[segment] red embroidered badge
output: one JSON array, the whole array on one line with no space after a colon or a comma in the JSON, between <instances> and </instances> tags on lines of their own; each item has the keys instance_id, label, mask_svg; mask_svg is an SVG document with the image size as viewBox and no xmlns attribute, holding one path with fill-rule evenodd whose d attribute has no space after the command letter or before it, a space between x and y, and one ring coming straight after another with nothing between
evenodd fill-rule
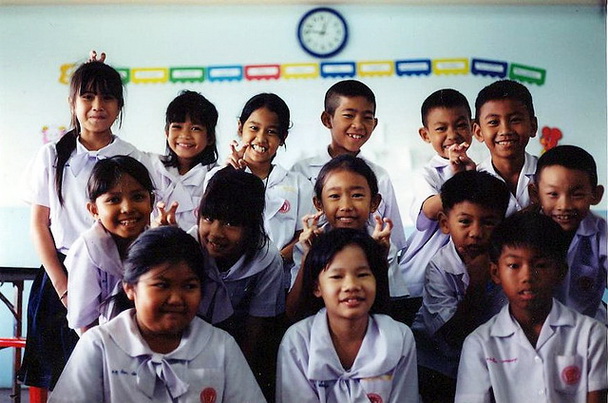
<instances>
[{"instance_id":1,"label":"red embroidered badge","mask_svg":"<svg viewBox=\"0 0 608 403\"><path fill-rule=\"evenodd\" d=\"M216 402L217 394L216 390L213 388L209 387L204 389L203 389L201 393L200 394L200 399L201 403L214 403Z\"/></svg>"},{"instance_id":2,"label":"red embroidered badge","mask_svg":"<svg viewBox=\"0 0 608 403\"><path fill-rule=\"evenodd\" d=\"M279 210L279 213L288 213L286 212L290 211L290 204L288 200L285 200L283 204Z\"/></svg>"},{"instance_id":3,"label":"red embroidered badge","mask_svg":"<svg viewBox=\"0 0 608 403\"><path fill-rule=\"evenodd\" d=\"M368 393L367 396L371 403L382 403L383 401L381 396L375 393Z\"/></svg>"},{"instance_id":4,"label":"red embroidered badge","mask_svg":"<svg viewBox=\"0 0 608 403\"><path fill-rule=\"evenodd\" d=\"M581 369L577 366L569 366L565 368L564 368L561 375L563 381L568 385L573 385L578 383L581 377Z\"/></svg>"}]
</instances>

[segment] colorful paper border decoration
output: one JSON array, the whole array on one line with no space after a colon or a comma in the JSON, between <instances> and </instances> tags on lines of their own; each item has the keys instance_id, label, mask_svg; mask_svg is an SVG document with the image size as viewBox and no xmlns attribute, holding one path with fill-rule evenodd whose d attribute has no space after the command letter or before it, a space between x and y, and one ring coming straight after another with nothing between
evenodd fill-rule
<instances>
[{"instance_id":1,"label":"colorful paper border decoration","mask_svg":"<svg viewBox=\"0 0 608 403\"><path fill-rule=\"evenodd\" d=\"M501 78L507 78L531 84L545 85L547 70L542 68L504 61L479 58L441 58L439 59L417 59L362 61L357 62L351 61L307 63L240 65L198 66L141 68L116 68L125 84L132 82L138 84L165 83L241 81L291 79L344 78L360 77L413 76L446 75L453 74L462 75L469 74ZM75 64L65 64L60 66L59 83L69 84L69 79L75 68Z\"/></svg>"}]
</instances>

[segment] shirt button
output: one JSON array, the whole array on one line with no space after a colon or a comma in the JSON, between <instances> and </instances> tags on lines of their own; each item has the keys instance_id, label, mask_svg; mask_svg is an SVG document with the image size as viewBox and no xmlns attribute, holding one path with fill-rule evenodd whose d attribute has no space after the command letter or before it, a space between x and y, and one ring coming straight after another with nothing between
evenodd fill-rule
<instances>
[{"instance_id":1,"label":"shirt button","mask_svg":"<svg viewBox=\"0 0 608 403\"><path fill-rule=\"evenodd\" d=\"M544 393L544 390L539 390L538 394L540 395L544 395L545 391Z\"/></svg>"},{"instance_id":2,"label":"shirt button","mask_svg":"<svg viewBox=\"0 0 608 403\"><path fill-rule=\"evenodd\" d=\"M534 360L535 360L536 363L540 363L541 362L541 358L539 356L535 356Z\"/></svg>"}]
</instances>

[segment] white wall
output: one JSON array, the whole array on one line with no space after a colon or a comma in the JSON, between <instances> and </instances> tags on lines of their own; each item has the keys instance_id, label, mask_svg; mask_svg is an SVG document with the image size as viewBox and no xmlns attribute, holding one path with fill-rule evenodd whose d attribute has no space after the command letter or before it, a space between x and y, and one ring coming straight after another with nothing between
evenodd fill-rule
<instances>
[{"instance_id":1,"label":"white wall","mask_svg":"<svg viewBox=\"0 0 608 403\"><path fill-rule=\"evenodd\" d=\"M38 263L27 238L27 212L17 190L19 174L42 143L42 127L68 125L67 86L58 82L61 65L83 61L91 48L108 52L108 63L118 67L159 67L318 62L299 49L295 33L298 21L311 5L208 6L0 6L0 167L0 215L3 225L0 235L0 265L34 265ZM562 142L579 145L591 152L598 162L601 183L606 184L606 46L605 13L596 6L463 6L335 5L348 21L351 36L346 49L331 61L352 61L455 58L485 58L539 67L547 70L545 85L529 85L541 126L559 127L565 135ZM202 92L219 108L219 144L226 145L236 132L236 117L247 98L259 92L275 92L284 98L292 110L293 127L285 151L281 151L277 161L289 167L295 160L312 154L329 142L329 135L319 122L324 92L335 80L321 79L252 81L182 84L128 84L125 124L115 132L144 150L162 152L164 147L163 127L165 106L182 89L187 88ZM377 94L379 126L363 152L389 170L397 190L404 217L409 199L408 186L413 171L433 155L431 147L418 138L420 104L435 89L452 86L465 94L473 105L477 92L495 79L469 74L362 78ZM475 143L471 152L478 160L486 156L483 144ZM539 154L541 147L536 138L528 145L531 153ZM227 153L224 145L219 160ZM598 209L606 210L606 201Z\"/></svg>"}]
</instances>

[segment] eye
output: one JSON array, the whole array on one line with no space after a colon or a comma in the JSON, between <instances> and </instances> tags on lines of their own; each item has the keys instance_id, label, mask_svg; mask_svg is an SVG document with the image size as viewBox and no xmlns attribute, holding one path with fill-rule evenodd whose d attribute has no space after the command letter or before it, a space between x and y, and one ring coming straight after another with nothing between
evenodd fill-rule
<instances>
[{"instance_id":1,"label":"eye","mask_svg":"<svg viewBox=\"0 0 608 403\"><path fill-rule=\"evenodd\" d=\"M363 118L366 120L372 122L374 121L374 116L372 115L367 115Z\"/></svg>"},{"instance_id":2,"label":"eye","mask_svg":"<svg viewBox=\"0 0 608 403\"><path fill-rule=\"evenodd\" d=\"M355 199L360 199L365 197L366 196L365 193L353 193L351 197Z\"/></svg>"},{"instance_id":3,"label":"eye","mask_svg":"<svg viewBox=\"0 0 608 403\"><path fill-rule=\"evenodd\" d=\"M499 123L500 122L496 119L491 119L486 122L487 125L493 127L493 126L497 126Z\"/></svg>"},{"instance_id":4,"label":"eye","mask_svg":"<svg viewBox=\"0 0 608 403\"><path fill-rule=\"evenodd\" d=\"M156 281L158 282L154 282L152 285L154 288L165 289L169 287L169 286L168 282L164 281Z\"/></svg>"},{"instance_id":5,"label":"eye","mask_svg":"<svg viewBox=\"0 0 608 403\"><path fill-rule=\"evenodd\" d=\"M446 129L446 127L442 126L438 126L440 127L436 127L435 130L437 132L444 132Z\"/></svg>"},{"instance_id":6,"label":"eye","mask_svg":"<svg viewBox=\"0 0 608 403\"><path fill-rule=\"evenodd\" d=\"M547 195L551 198L557 198L559 196L557 192L548 192Z\"/></svg>"},{"instance_id":7,"label":"eye","mask_svg":"<svg viewBox=\"0 0 608 403\"><path fill-rule=\"evenodd\" d=\"M133 200L137 202L139 202L144 201L148 199L148 193L146 192L138 192L133 195Z\"/></svg>"},{"instance_id":8,"label":"eye","mask_svg":"<svg viewBox=\"0 0 608 403\"><path fill-rule=\"evenodd\" d=\"M342 114L343 117L347 119L351 119L355 116L354 115L349 113L346 113Z\"/></svg>"},{"instance_id":9,"label":"eye","mask_svg":"<svg viewBox=\"0 0 608 403\"><path fill-rule=\"evenodd\" d=\"M507 262L506 265L507 268L514 270L518 269L520 267L518 263L512 262Z\"/></svg>"},{"instance_id":10,"label":"eye","mask_svg":"<svg viewBox=\"0 0 608 403\"><path fill-rule=\"evenodd\" d=\"M107 196L105 199L105 203L110 204L116 204L120 202L121 198L113 195L114 196Z\"/></svg>"},{"instance_id":11,"label":"eye","mask_svg":"<svg viewBox=\"0 0 608 403\"><path fill-rule=\"evenodd\" d=\"M267 132L267 134L272 135L277 135L278 133L279 132L275 129L268 129Z\"/></svg>"},{"instance_id":12,"label":"eye","mask_svg":"<svg viewBox=\"0 0 608 403\"><path fill-rule=\"evenodd\" d=\"M187 283L184 285L184 289L189 290L193 290L200 289L200 283L196 281L192 281L192 282Z\"/></svg>"},{"instance_id":13,"label":"eye","mask_svg":"<svg viewBox=\"0 0 608 403\"><path fill-rule=\"evenodd\" d=\"M84 100L89 101L93 100L95 96L91 93L83 93L85 94L81 94L80 98Z\"/></svg>"},{"instance_id":14,"label":"eye","mask_svg":"<svg viewBox=\"0 0 608 403\"><path fill-rule=\"evenodd\" d=\"M523 120L521 116L515 116L511 118L510 122L513 123L519 123Z\"/></svg>"},{"instance_id":15,"label":"eye","mask_svg":"<svg viewBox=\"0 0 608 403\"><path fill-rule=\"evenodd\" d=\"M255 132L259 130L259 127L256 125L251 125L248 127L250 131Z\"/></svg>"},{"instance_id":16,"label":"eye","mask_svg":"<svg viewBox=\"0 0 608 403\"><path fill-rule=\"evenodd\" d=\"M193 126L192 128L191 126L191 131L203 131L203 128L200 126Z\"/></svg>"},{"instance_id":17,"label":"eye","mask_svg":"<svg viewBox=\"0 0 608 403\"><path fill-rule=\"evenodd\" d=\"M207 216L203 216L202 218L202 222L203 221L207 223L212 223L213 221L213 219L211 217Z\"/></svg>"},{"instance_id":18,"label":"eye","mask_svg":"<svg viewBox=\"0 0 608 403\"><path fill-rule=\"evenodd\" d=\"M462 218L458 220L458 223L462 225L467 225L471 224L471 220L466 218Z\"/></svg>"},{"instance_id":19,"label":"eye","mask_svg":"<svg viewBox=\"0 0 608 403\"><path fill-rule=\"evenodd\" d=\"M358 273L358 277L361 278L369 277L373 275L372 274L370 271L365 271Z\"/></svg>"},{"instance_id":20,"label":"eye","mask_svg":"<svg viewBox=\"0 0 608 403\"><path fill-rule=\"evenodd\" d=\"M336 200L340 198L340 195L336 193L331 193L326 196L326 197L331 200Z\"/></svg>"},{"instance_id":21,"label":"eye","mask_svg":"<svg viewBox=\"0 0 608 403\"><path fill-rule=\"evenodd\" d=\"M457 126L458 129L465 130L469 128L469 125L465 122L461 122L463 123L459 123Z\"/></svg>"},{"instance_id":22,"label":"eye","mask_svg":"<svg viewBox=\"0 0 608 403\"><path fill-rule=\"evenodd\" d=\"M104 94L103 96L103 100L106 101L112 101L116 99L113 95L109 94Z\"/></svg>"},{"instance_id":23,"label":"eye","mask_svg":"<svg viewBox=\"0 0 608 403\"><path fill-rule=\"evenodd\" d=\"M170 129L175 130L180 130L182 127L182 125L177 123L172 123L170 127Z\"/></svg>"},{"instance_id":24,"label":"eye","mask_svg":"<svg viewBox=\"0 0 608 403\"><path fill-rule=\"evenodd\" d=\"M333 274L329 276L330 279L337 280L341 279L344 277L340 274Z\"/></svg>"}]
</instances>

